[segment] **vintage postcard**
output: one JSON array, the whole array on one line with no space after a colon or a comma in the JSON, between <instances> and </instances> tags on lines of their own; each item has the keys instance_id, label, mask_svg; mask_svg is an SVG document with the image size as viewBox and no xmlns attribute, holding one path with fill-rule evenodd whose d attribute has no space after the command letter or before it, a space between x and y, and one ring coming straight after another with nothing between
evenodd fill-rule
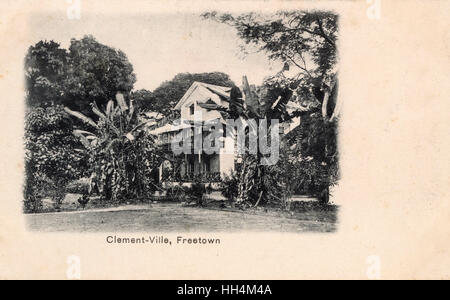
<instances>
[{"instance_id":1,"label":"vintage postcard","mask_svg":"<svg viewBox=\"0 0 450 300\"><path fill-rule=\"evenodd\" d=\"M137 1L38 0L34 1L2 1L0 17L1 44L0 81L2 92L2 147L0 231L0 279L446 279L450 278L449 141L449 32L450 1L388 1L384 0L336 1Z\"/></svg>"}]
</instances>

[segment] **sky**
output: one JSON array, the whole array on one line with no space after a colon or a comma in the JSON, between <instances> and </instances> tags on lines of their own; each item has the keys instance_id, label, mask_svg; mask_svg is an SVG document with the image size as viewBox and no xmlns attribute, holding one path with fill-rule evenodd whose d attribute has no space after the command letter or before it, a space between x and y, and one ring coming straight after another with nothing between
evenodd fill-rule
<instances>
[{"instance_id":1,"label":"sky","mask_svg":"<svg viewBox=\"0 0 450 300\"><path fill-rule=\"evenodd\" d=\"M67 49L72 38L80 38L90 33L101 43L122 50L133 65L137 79L134 88L152 90L159 86L163 81L172 79L176 74L183 72L195 73L220 71L228 74L237 85L241 84L243 74L247 76L251 84L260 84L267 75L273 74L281 69L281 64L269 61L265 53L259 53L251 49L250 54L244 56L240 50L241 41L232 27L209 20L202 19L199 14L151 14L113 15L83 14L80 20L70 20L65 15L51 14L43 14L35 15L29 20L30 46L41 40L53 40L60 43L62 47Z\"/></svg>"}]
</instances>

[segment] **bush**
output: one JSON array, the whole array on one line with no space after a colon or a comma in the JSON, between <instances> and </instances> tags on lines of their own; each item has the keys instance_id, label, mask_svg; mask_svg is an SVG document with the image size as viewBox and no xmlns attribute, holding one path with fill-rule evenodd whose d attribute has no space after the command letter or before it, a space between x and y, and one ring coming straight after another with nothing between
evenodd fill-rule
<instances>
[{"instance_id":1,"label":"bush","mask_svg":"<svg viewBox=\"0 0 450 300\"><path fill-rule=\"evenodd\" d=\"M58 184L58 182L53 181L44 174L34 174L38 176L34 177L27 176L27 181L25 185L25 193L26 197L24 199L24 213L35 213L43 211L43 206L42 199L47 198L51 198L54 202L55 208L59 208L61 202L65 195L65 187Z\"/></svg>"},{"instance_id":2,"label":"bush","mask_svg":"<svg viewBox=\"0 0 450 300\"><path fill-rule=\"evenodd\" d=\"M236 173L234 172L229 176L225 176L220 183L220 189L222 196L223 196L231 201L235 202L234 201L238 195L238 191L239 181Z\"/></svg>"},{"instance_id":3,"label":"bush","mask_svg":"<svg viewBox=\"0 0 450 300\"><path fill-rule=\"evenodd\" d=\"M165 189L166 194L166 198L171 201L181 202L185 200L187 191L188 189L184 187L181 185L171 185Z\"/></svg>"},{"instance_id":4,"label":"bush","mask_svg":"<svg viewBox=\"0 0 450 300\"><path fill-rule=\"evenodd\" d=\"M61 106L53 106L45 108L38 107L32 109L27 113L25 121L25 147L26 151L25 160L25 171L24 208L24 212L37 212L41 210L42 206L41 200L45 197L51 197L57 207L64 194L64 190L67 183L82 176L87 171L87 157L75 149L80 145L78 140L72 135L73 124Z\"/></svg>"},{"instance_id":5,"label":"bush","mask_svg":"<svg viewBox=\"0 0 450 300\"><path fill-rule=\"evenodd\" d=\"M41 211L43 206L42 204L42 200L44 197L44 192L47 187L40 184L41 182L34 177L28 177L25 184L24 191L25 196L23 201L24 209L24 213L36 213Z\"/></svg>"},{"instance_id":6,"label":"bush","mask_svg":"<svg viewBox=\"0 0 450 300\"><path fill-rule=\"evenodd\" d=\"M193 182L187 193L189 194L187 196L192 200L196 202L199 206L204 206L203 197L206 192L206 188L204 183L198 182Z\"/></svg>"}]
</instances>

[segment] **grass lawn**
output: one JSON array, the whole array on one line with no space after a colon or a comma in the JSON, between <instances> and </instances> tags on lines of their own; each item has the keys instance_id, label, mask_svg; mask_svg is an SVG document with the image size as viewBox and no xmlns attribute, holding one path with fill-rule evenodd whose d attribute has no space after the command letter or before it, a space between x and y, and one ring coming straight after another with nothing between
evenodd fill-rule
<instances>
[{"instance_id":1,"label":"grass lawn","mask_svg":"<svg viewBox=\"0 0 450 300\"><path fill-rule=\"evenodd\" d=\"M216 231L229 232L249 231L262 232L332 232L336 230L336 210L320 211L309 211L293 213L269 212L262 210L238 211L202 208L189 206L184 206L179 203L154 203L150 204L130 205L111 208L82 210L67 212L62 212L25 215L29 230L55 232L59 231L72 232L197 232L201 231L206 232Z\"/></svg>"}]
</instances>

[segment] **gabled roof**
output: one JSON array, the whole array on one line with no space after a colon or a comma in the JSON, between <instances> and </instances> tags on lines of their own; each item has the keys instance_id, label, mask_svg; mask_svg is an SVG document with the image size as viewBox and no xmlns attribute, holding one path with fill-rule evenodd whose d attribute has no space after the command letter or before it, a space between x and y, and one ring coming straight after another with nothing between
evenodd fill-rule
<instances>
[{"instance_id":1,"label":"gabled roof","mask_svg":"<svg viewBox=\"0 0 450 300\"><path fill-rule=\"evenodd\" d=\"M231 88L230 87L226 87L209 84L195 81L179 101L174 108L175 109L179 110L183 104L187 101L194 91L198 88L204 88L210 92L217 95L223 99L225 100L229 100Z\"/></svg>"}]
</instances>

